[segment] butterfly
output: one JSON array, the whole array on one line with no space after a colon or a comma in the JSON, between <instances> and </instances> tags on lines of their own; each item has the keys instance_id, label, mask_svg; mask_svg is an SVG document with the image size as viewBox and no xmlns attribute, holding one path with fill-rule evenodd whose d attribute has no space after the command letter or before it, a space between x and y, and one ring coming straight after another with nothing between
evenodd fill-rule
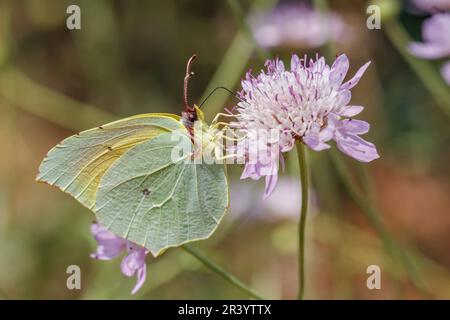
<instances>
[{"instance_id":1,"label":"butterfly","mask_svg":"<svg viewBox=\"0 0 450 320\"><path fill-rule=\"evenodd\" d=\"M94 212L98 222L117 235L146 248L156 257L168 248L179 246L185 243L207 238L214 232L227 210L229 203L229 196L225 164L194 163L188 159L189 153L174 161L173 150L181 144L192 149L197 128L207 131L210 127L204 121L203 115L198 107L189 105L187 92L189 80L193 74L191 67L196 55L188 60L184 82L184 110L181 116L165 113L156 113L142 114L123 119L81 132L67 138L50 150L40 165L37 180L57 187L72 196L82 204Z\"/></svg>"}]
</instances>

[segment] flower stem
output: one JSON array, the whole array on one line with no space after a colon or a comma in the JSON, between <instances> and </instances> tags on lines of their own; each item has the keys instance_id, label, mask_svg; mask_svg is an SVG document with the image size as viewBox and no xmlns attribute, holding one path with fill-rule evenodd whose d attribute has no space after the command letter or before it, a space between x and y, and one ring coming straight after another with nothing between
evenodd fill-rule
<instances>
[{"instance_id":1,"label":"flower stem","mask_svg":"<svg viewBox=\"0 0 450 320\"><path fill-rule=\"evenodd\" d=\"M201 262L208 268L220 276L234 286L239 289L246 294L251 297L258 300L265 300L261 296L252 289L238 279L234 276L226 271L208 258L202 253L198 249L186 244L180 247Z\"/></svg>"},{"instance_id":2,"label":"flower stem","mask_svg":"<svg viewBox=\"0 0 450 320\"><path fill-rule=\"evenodd\" d=\"M304 295L305 283L305 232L307 212L308 208L309 196L309 182L307 166L306 153L306 148L302 142L297 142L296 146L297 154L299 165L301 188L301 208L298 229L298 297L299 300L303 299Z\"/></svg>"}]
</instances>

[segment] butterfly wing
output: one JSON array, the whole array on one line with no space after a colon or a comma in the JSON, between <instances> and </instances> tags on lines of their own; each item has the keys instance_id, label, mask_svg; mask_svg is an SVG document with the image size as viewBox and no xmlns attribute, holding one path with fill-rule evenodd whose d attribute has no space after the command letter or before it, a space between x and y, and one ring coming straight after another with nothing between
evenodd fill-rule
<instances>
[{"instance_id":1,"label":"butterfly wing","mask_svg":"<svg viewBox=\"0 0 450 320\"><path fill-rule=\"evenodd\" d=\"M94 210L98 221L108 229L120 236L147 248L156 256L168 248L192 241L208 238L214 231L227 210L229 199L225 168L223 164L192 163L189 155L175 159L179 153L176 148L188 151L192 143L188 135L173 133L164 133L155 138L135 146L114 163L101 179Z\"/></svg>"},{"instance_id":2,"label":"butterfly wing","mask_svg":"<svg viewBox=\"0 0 450 320\"><path fill-rule=\"evenodd\" d=\"M70 194L86 207L93 209L100 180L107 170L131 148L145 141L153 138L163 133L178 130L185 130L181 123L179 117L171 114L157 113L155 114L144 114L131 117L120 120L92 129L81 132L66 139L49 151L46 157L40 165L37 180L59 187L63 191Z\"/></svg>"}]
</instances>

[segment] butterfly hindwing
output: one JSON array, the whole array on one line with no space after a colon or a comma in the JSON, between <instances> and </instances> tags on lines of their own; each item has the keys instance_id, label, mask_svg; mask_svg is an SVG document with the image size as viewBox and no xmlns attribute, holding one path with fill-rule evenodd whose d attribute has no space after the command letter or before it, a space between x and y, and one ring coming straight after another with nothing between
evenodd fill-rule
<instances>
[{"instance_id":1,"label":"butterfly hindwing","mask_svg":"<svg viewBox=\"0 0 450 320\"><path fill-rule=\"evenodd\" d=\"M223 164L210 164L194 163L185 156L174 160L173 153L176 148L189 146L192 142L187 134L171 133L162 134L152 139L135 146L114 163L101 179L94 210L98 221L111 231L120 236L147 248L156 256L166 249L192 241L208 238L216 228L225 213L228 206L228 188L226 178L225 168Z\"/></svg>"}]
</instances>

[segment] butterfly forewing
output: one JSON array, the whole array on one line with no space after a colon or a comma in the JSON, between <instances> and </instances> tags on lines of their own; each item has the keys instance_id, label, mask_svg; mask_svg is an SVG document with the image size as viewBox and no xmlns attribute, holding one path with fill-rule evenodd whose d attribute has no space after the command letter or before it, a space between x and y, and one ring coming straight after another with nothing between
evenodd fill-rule
<instances>
[{"instance_id":1,"label":"butterfly forewing","mask_svg":"<svg viewBox=\"0 0 450 320\"><path fill-rule=\"evenodd\" d=\"M37 180L56 186L75 197L78 201L90 209L94 207L98 186L102 177L109 168L129 150L140 143L153 138L163 133L178 130L184 130L177 116L168 114L143 114L124 119L82 132L66 139L49 151L40 166Z\"/></svg>"}]
</instances>

